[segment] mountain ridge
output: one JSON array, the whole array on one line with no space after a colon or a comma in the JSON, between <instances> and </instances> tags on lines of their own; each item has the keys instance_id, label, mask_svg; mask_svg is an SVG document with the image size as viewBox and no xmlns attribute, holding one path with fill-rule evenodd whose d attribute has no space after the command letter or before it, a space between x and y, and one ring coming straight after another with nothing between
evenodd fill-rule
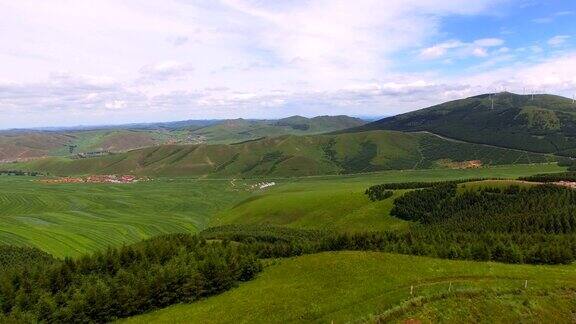
<instances>
[{"instance_id":1,"label":"mountain ridge","mask_svg":"<svg viewBox=\"0 0 576 324\"><path fill-rule=\"evenodd\" d=\"M506 92L497 94L484 94L448 102L418 110L383 119L357 127L335 133L368 131L369 130L392 130L409 132L420 131L426 131L439 135L472 143L493 145L503 147L542 153L550 153L572 157L576 156L576 106L571 99L559 96L545 94L529 95L519 95Z\"/></svg>"}]
</instances>

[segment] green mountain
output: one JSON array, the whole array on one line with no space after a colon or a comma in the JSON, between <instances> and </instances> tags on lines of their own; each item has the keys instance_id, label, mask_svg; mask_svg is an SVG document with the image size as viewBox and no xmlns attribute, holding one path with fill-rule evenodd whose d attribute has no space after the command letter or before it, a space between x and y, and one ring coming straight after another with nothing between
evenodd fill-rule
<instances>
[{"instance_id":1,"label":"green mountain","mask_svg":"<svg viewBox=\"0 0 576 324\"><path fill-rule=\"evenodd\" d=\"M297 135L306 135L330 132L363 125L364 121L360 119L346 116L324 116L309 118L297 116L276 120L248 120L240 119L230 120L186 121L166 123L146 124L135 124L115 126L105 126L94 128L83 128L4 131L0 132L0 162L7 161L24 160L47 156L67 156L81 153L94 152L122 152L139 148L165 144L227 144L266 137L273 137L292 134Z\"/></svg>"},{"instance_id":2,"label":"green mountain","mask_svg":"<svg viewBox=\"0 0 576 324\"><path fill-rule=\"evenodd\" d=\"M372 131L368 132L332 135L297 136L291 135L262 139L235 144L205 145L163 145L95 158L75 159L57 157L34 160L26 163L0 165L3 169L18 168L46 172L58 175L85 174L113 174L125 173L156 176L192 176L237 177L303 176L333 174L344 174L396 169L451 168L477 167L483 165L493 165L521 163L536 163L554 161L552 157L546 155L453 141L425 133L407 133L392 131Z\"/></svg>"},{"instance_id":3,"label":"green mountain","mask_svg":"<svg viewBox=\"0 0 576 324\"><path fill-rule=\"evenodd\" d=\"M320 116L312 118L308 118L300 116L293 116L287 118L276 120L253 120L241 119L227 120L222 122L197 129L193 129L187 134L188 140L196 143L217 144L228 144L257 139L264 137L271 137L285 135L307 135L318 134L341 130L360 126L366 123L362 120L357 118L346 116Z\"/></svg>"},{"instance_id":4,"label":"green mountain","mask_svg":"<svg viewBox=\"0 0 576 324\"><path fill-rule=\"evenodd\" d=\"M505 92L492 95L486 94L449 102L424 109L382 119L351 130L349 131L384 130L395 130L412 132L417 131L426 131L450 138L475 143L480 143L535 152L552 153L568 156L576 156L576 104L570 99L558 96L541 94L535 95L521 95Z\"/></svg>"}]
</instances>

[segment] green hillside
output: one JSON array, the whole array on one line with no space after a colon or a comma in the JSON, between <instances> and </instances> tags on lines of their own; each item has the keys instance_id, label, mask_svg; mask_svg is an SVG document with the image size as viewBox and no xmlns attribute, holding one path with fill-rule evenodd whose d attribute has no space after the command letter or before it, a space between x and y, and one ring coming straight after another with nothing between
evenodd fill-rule
<instances>
[{"instance_id":1,"label":"green hillside","mask_svg":"<svg viewBox=\"0 0 576 324\"><path fill-rule=\"evenodd\" d=\"M552 95L539 94L534 96L528 95L519 95L505 92L492 95L487 94L449 102L424 109L387 118L357 128L350 131L362 131L380 129L406 131L428 131L443 136L468 142L481 143L536 152L554 153L569 156L576 156L576 106L571 99Z\"/></svg>"},{"instance_id":2,"label":"green hillside","mask_svg":"<svg viewBox=\"0 0 576 324\"><path fill-rule=\"evenodd\" d=\"M324 133L356 127L363 125L365 122L360 119L347 116L320 116L312 118L308 118L300 116L293 116L287 118L276 120L249 120L243 119L227 120L222 122L197 129L191 129L187 135L189 139L208 144L226 144L235 143L267 137L273 137L285 135L307 135Z\"/></svg>"},{"instance_id":3,"label":"green hillside","mask_svg":"<svg viewBox=\"0 0 576 324\"><path fill-rule=\"evenodd\" d=\"M273 137L292 134L297 135L306 135L330 132L363 125L364 121L360 119L346 116L322 116L311 118L295 116L276 120L246 120L242 119L211 121L188 121L165 123L106 126L90 128L42 130L26 130L0 131L0 161L7 161L22 160L47 156L67 156L80 153L105 151L118 152L164 144L226 144L266 137Z\"/></svg>"},{"instance_id":4,"label":"green hillside","mask_svg":"<svg viewBox=\"0 0 576 324\"><path fill-rule=\"evenodd\" d=\"M509 323L514 322L569 322L573 320L576 279L574 266L545 266L507 265L495 263L455 261L372 252L332 252L271 261L258 278L220 295L188 305L178 305L123 321L127 323L187 323L191 322L214 323L282 323L300 321L324 323L373 322L379 319L384 322L413 318L421 320L444 320L450 323L475 322ZM528 280L528 289L523 289L525 280ZM489 311L477 311L480 306ZM414 286L414 294L410 295L411 286ZM474 305L471 300L478 301L479 306Z\"/></svg>"},{"instance_id":5,"label":"green hillside","mask_svg":"<svg viewBox=\"0 0 576 324\"><path fill-rule=\"evenodd\" d=\"M79 159L57 158L40 159L21 164L6 164L0 165L4 169L17 168L47 172L55 175L129 173L156 176L201 176L224 177L286 177L331 174L346 174L398 169L455 168L465 167L465 161L478 160L482 166L491 165L542 163L556 160L547 155L451 141L430 134L420 133L405 133L393 131L373 131L369 132L332 135L298 136L284 136L257 140L231 145L164 145L96 158Z\"/></svg>"},{"instance_id":6,"label":"green hillside","mask_svg":"<svg viewBox=\"0 0 576 324\"><path fill-rule=\"evenodd\" d=\"M115 246L140 240L155 235L177 232L195 232L211 225L235 223L246 224L279 224L303 228L327 228L351 231L361 231L367 228L378 230L402 228L406 222L390 217L382 210L390 201L370 202L363 193L367 187L380 183L406 181L434 181L486 177L513 178L541 173L558 172L564 170L554 164L544 165L519 165L460 170L439 169L435 170L391 171L357 175L313 177L277 180L277 185L267 190L247 190L256 181L226 180L158 179L153 181L130 184L47 184L39 182L33 177L0 176L0 244L7 244L37 247L56 256L71 256L99 250L109 245Z\"/></svg>"}]
</instances>

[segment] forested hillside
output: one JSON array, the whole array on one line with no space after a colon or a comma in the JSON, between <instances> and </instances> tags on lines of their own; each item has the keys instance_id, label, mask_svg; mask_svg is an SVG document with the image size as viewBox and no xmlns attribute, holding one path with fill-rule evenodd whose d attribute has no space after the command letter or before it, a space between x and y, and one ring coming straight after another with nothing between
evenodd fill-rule
<instances>
[{"instance_id":1,"label":"forested hillside","mask_svg":"<svg viewBox=\"0 0 576 324\"><path fill-rule=\"evenodd\" d=\"M452 142L429 134L406 133L391 131L375 131L371 132L332 135L300 136L285 136L274 138L268 138L231 145L165 145L95 158L79 159L51 158L37 160L22 164L6 164L0 167L12 169L18 168L49 173L56 175L130 173L142 175L163 176L200 176L241 177L276 176L303 176L329 174L345 174L397 169L451 168L456 169L490 165L540 163L554 161L554 157L541 154L537 154L473 144Z\"/></svg>"},{"instance_id":2,"label":"forested hillside","mask_svg":"<svg viewBox=\"0 0 576 324\"><path fill-rule=\"evenodd\" d=\"M476 143L483 143L503 147L513 148L536 152L554 153L569 156L576 156L576 104L570 99L558 96L542 94L533 95L519 95L506 92L493 94L486 94L449 102L424 109L387 118L356 128L350 131L362 131L380 129L406 131L427 131L454 139Z\"/></svg>"}]
</instances>

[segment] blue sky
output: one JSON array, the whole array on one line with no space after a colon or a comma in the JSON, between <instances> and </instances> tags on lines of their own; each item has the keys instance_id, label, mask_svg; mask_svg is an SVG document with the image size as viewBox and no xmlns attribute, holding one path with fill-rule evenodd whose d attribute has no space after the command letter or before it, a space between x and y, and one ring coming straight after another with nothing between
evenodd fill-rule
<instances>
[{"instance_id":1,"label":"blue sky","mask_svg":"<svg viewBox=\"0 0 576 324\"><path fill-rule=\"evenodd\" d=\"M102 0L97 2L77 0L0 1L0 128L105 124L215 118L274 118L298 114L307 116L343 114L369 116L392 115L463 97L505 89L520 93L524 91L547 92L571 97L576 91L576 5L574 1L502 0L216 0L212 1L176 0Z\"/></svg>"}]
</instances>

